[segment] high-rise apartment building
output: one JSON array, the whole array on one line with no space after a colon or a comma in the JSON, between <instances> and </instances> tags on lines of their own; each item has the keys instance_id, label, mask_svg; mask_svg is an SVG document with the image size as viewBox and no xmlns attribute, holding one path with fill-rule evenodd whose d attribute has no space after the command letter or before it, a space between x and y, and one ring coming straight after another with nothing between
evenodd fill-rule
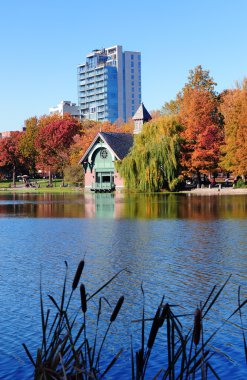
<instances>
[{"instance_id":1,"label":"high-rise apartment building","mask_svg":"<svg viewBox=\"0 0 247 380\"><path fill-rule=\"evenodd\" d=\"M126 121L134 115L141 102L141 54L138 52L127 51L123 52L122 46L117 45L112 47L94 51L86 56L86 62L78 66L78 105L80 112L80 117L93 120L115 122L117 119Z\"/></svg>"}]
</instances>

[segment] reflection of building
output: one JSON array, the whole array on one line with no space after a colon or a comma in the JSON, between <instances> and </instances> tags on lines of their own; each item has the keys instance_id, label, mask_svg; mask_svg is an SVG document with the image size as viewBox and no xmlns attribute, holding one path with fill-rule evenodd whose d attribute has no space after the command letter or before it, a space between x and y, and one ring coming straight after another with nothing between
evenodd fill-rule
<instances>
[{"instance_id":1,"label":"reflection of building","mask_svg":"<svg viewBox=\"0 0 247 380\"><path fill-rule=\"evenodd\" d=\"M84 217L89 218L121 218L125 217L126 206L125 199L125 194L120 192L112 193L111 194L107 193L98 193L96 194L92 193L86 192L83 194L84 200L85 212Z\"/></svg>"},{"instance_id":2,"label":"reflection of building","mask_svg":"<svg viewBox=\"0 0 247 380\"><path fill-rule=\"evenodd\" d=\"M79 110L75 103L73 103L70 101L62 101L55 107L53 107L49 108L49 113L50 115L54 114L58 114L62 116L66 113L70 114L71 116L75 118L79 118Z\"/></svg>"},{"instance_id":3,"label":"reflection of building","mask_svg":"<svg viewBox=\"0 0 247 380\"><path fill-rule=\"evenodd\" d=\"M113 122L118 119L126 121L133 116L141 101L141 55L139 52L127 51L123 52L122 46L117 45L112 47L95 50L91 53L87 55L85 63L78 66L78 101L81 117L99 121L107 121Z\"/></svg>"},{"instance_id":4,"label":"reflection of building","mask_svg":"<svg viewBox=\"0 0 247 380\"><path fill-rule=\"evenodd\" d=\"M133 144L133 135L126 133L112 133L100 132L95 138L84 155L83 156L80 161L84 168L85 174L85 188L98 192L110 192L116 189L120 189L124 187L123 181L116 169L115 162L124 158L128 153ZM152 118L142 103L133 118L135 122L135 129L134 133L140 133L142 129L143 124Z\"/></svg>"}]
</instances>

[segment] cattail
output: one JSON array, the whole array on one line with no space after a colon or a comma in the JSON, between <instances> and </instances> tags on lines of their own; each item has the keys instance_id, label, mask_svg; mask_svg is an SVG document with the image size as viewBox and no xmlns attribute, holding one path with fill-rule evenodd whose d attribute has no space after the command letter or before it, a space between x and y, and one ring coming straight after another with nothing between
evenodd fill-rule
<instances>
[{"instance_id":1,"label":"cattail","mask_svg":"<svg viewBox=\"0 0 247 380\"><path fill-rule=\"evenodd\" d=\"M160 326L160 316L161 308L160 305L157 309L150 332L148 341L147 345L149 349L152 349L154 342L156 338L157 333Z\"/></svg>"},{"instance_id":2,"label":"cattail","mask_svg":"<svg viewBox=\"0 0 247 380\"><path fill-rule=\"evenodd\" d=\"M73 281L72 288L73 291L77 288L81 275L82 272L84 267L84 260L83 260L81 261L80 261L79 265L78 265L76 273Z\"/></svg>"},{"instance_id":3,"label":"cattail","mask_svg":"<svg viewBox=\"0 0 247 380\"><path fill-rule=\"evenodd\" d=\"M82 312L85 313L86 313L87 309L87 306L86 293L84 284L81 284L80 287L81 304Z\"/></svg>"},{"instance_id":4,"label":"cattail","mask_svg":"<svg viewBox=\"0 0 247 380\"><path fill-rule=\"evenodd\" d=\"M118 301L112 313L110 318L110 322L114 322L121 308L124 301L124 296L121 296Z\"/></svg>"},{"instance_id":5,"label":"cattail","mask_svg":"<svg viewBox=\"0 0 247 380\"><path fill-rule=\"evenodd\" d=\"M201 332L202 325L201 324L201 319L202 315L201 314L201 310L197 308L194 314L194 323L193 340L195 345L197 346L199 344Z\"/></svg>"},{"instance_id":6,"label":"cattail","mask_svg":"<svg viewBox=\"0 0 247 380\"><path fill-rule=\"evenodd\" d=\"M161 328L163 324L165 319L167 318L170 307L168 303L166 303L163 307L163 309L160 315L159 320L159 328Z\"/></svg>"}]
</instances>

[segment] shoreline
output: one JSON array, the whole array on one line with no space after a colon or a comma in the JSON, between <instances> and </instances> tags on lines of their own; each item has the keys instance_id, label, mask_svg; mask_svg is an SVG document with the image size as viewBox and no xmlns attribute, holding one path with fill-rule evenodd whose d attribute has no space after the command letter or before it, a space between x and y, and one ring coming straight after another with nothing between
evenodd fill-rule
<instances>
[{"instance_id":1,"label":"shoreline","mask_svg":"<svg viewBox=\"0 0 247 380\"><path fill-rule=\"evenodd\" d=\"M197 195L203 195L207 196L216 195L247 195L247 188L198 188L188 191L183 191L180 193L187 193Z\"/></svg>"},{"instance_id":2,"label":"shoreline","mask_svg":"<svg viewBox=\"0 0 247 380\"><path fill-rule=\"evenodd\" d=\"M224 195L247 195L247 188L198 188L189 190L184 190L177 192L164 192L163 194L176 194L199 195L207 196ZM90 191L88 191L83 188L73 187L57 188L59 187L49 188L22 188L0 188L0 193L12 193L10 194L17 193L27 194L34 193L38 194L49 193L93 193ZM162 194L158 192L152 194Z\"/></svg>"}]
</instances>

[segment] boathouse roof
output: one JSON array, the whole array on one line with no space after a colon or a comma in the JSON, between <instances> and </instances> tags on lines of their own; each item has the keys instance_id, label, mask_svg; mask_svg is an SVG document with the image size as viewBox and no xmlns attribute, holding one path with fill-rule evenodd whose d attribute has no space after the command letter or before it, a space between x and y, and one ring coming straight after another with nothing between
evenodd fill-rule
<instances>
[{"instance_id":1,"label":"boathouse roof","mask_svg":"<svg viewBox=\"0 0 247 380\"><path fill-rule=\"evenodd\" d=\"M103 132L99 132L81 159L80 162L82 162L87 159L88 156L91 150L95 144L98 140L100 138L107 144L114 153L117 158L117 159L122 160L128 153L133 144L133 135L129 133L123 133Z\"/></svg>"}]
</instances>

